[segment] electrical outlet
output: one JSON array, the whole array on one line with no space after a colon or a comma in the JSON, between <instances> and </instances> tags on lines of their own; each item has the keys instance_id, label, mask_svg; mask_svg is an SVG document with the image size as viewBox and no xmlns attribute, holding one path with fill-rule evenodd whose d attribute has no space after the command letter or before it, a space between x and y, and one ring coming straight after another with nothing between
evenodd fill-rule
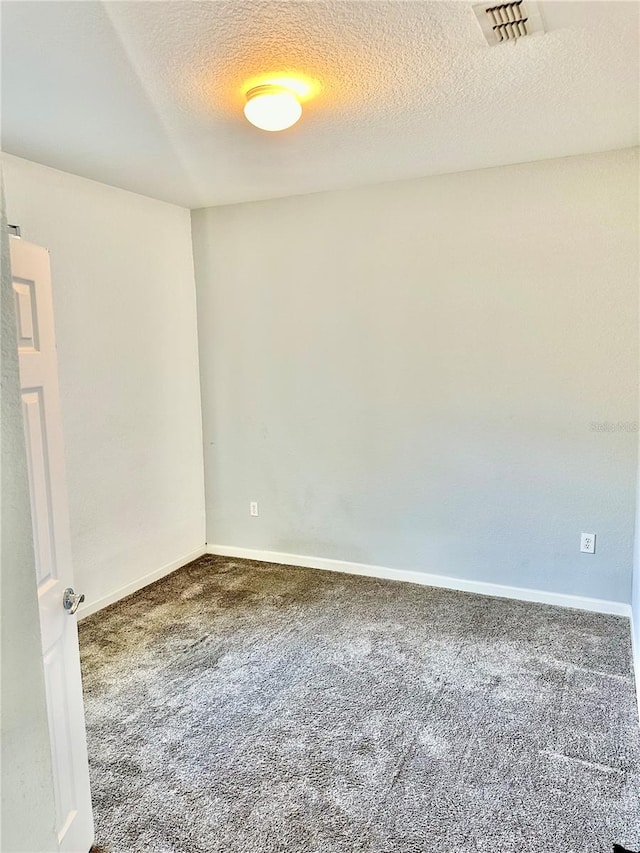
<instances>
[{"instance_id":1,"label":"electrical outlet","mask_svg":"<svg viewBox=\"0 0 640 853\"><path fill-rule=\"evenodd\" d=\"M252 501L254 502L250 502L250 515L253 517L259 517L258 502Z\"/></svg>"},{"instance_id":2,"label":"electrical outlet","mask_svg":"<svg viewBox=\"0 0 640 853\"><path fill-rule=\"evenodd\" d=\"M595 552L595 548L596 534L592 533L581 533L580 551L583 553L594 554Z\"/></svg>"}]
</instances>

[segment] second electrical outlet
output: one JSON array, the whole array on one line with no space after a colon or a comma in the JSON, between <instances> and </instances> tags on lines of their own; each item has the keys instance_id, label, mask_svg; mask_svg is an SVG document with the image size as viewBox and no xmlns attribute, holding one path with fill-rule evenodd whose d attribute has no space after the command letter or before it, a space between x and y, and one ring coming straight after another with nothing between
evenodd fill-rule
<instances>
[{"instance_id":1,"label":"second electrical outlet","mask_svg":"<svg viewBox=\"0 0 640 853\"><path fill-rule=\"evenodd\" d=\"M594 533L585 533L581 533L580 550L582 553L595 554L596 534Z\"/></svg>"}]
</instances>

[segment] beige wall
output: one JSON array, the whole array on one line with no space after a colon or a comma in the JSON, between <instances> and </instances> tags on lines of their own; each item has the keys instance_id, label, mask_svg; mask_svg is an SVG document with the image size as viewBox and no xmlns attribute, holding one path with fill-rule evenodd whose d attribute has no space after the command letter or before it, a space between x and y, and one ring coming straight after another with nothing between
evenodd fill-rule
<instances>
[{"instance_id":1,"label":"beige wall","mask_svg":"<svg viewBox=\"0 0 640 853\"><path fill-rule=\"evenodd\" d=\"M313 195L195 211L192 216L198 303L207 503L207 539L211 543L346 560L624 602L630 601L638 435L630 428L638 419L637 261L638 257L637 150L625 150ZM596 555L579 554L580 531L598 534ZM250 500L260 501L260 518L249 517Z\"/></svg>"},{"instance_id":2,"label":"beige wall","mask_svg":"<svg viewBox=\"0 0 640 853\"><path fill-rule=\"evenodd\" d=\"M21 226L23 238L50 249L73 556L76 588L85 593L89 609L132 591L167 565L179 564L203 546L205 537L201 422L195 300L189 212L185 209L4 155L8 220Z\"/></svg>"}]
</instances>

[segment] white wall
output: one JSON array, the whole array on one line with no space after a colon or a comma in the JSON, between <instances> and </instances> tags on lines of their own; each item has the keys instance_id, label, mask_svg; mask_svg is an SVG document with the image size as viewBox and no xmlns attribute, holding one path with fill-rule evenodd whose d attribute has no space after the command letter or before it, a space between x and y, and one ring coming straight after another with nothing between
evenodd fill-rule
<instances>
[{"instance_id":1,"label":"white wall","mask_svg":"<svg viewBox=\"0 0 640 853\"><path fill-rule=\"evenodd\" d=\"M201 424L195 298L189 214L187 210L4 155L8 220L21 226L23 238L50 249L74 566L77 589L85 592L89 609L138 586L165 566L184 561L205 544Z\"/></svg>"},{"instance_id":2,"label":"white wall","mask_svg":"<svg viewBox=\"0 0 640 853\"><path fill-rule=\"evenodd\" d=\"M197 211L192 214L198 305L209 543L325 557L626 602L630 601L637 449L634 427L638 417L637 286L637 151L626 150L292 198ZM596 556L579 554L580 530L598 533ZM249 517L249 500L260 501L260 518ZM614 431L596 431L591 424L612 424Z\"/></svg>"},{"instance_id":3,"label":"white wall","mask_svg":"<svg viewBox=\"0 0 640 853\"><path fill-rule=\"evenodd\" d=\"M0 219L1 268L0 391L0 475L1 687L0 739L1 743L1 791L0 849L5 853L50 853L58 850L55 828L55 807L36 588L35 560L31 532L31 522L20 392L13 289L11 283L3 199Z\"/></svg>"},{"instance_id":4,"label":"white wall","mask_svg":"<svg viewBox=\"0 0 640 853\"><path fill-rule=\"evenodd\" d=\"M637 697L638 708L640 711L640 472L639 472L637 496L636 497L636 529L634 555L632 591L632 628L633 634L632 638L635 664L636 693Z\"/></svg>"},{"instance_id":5,"label":"white wall","mask_svg":"<svg viewBox=\"0 0 640 853\"><path fill-rule=\"evenodd\" d=\"M639 464L636 491L636 514L633 571L631 609L632 607L632 638L635 666L635 672L637 703L640 712L640 433L638 450Z\"/></svg>"}]
</instances>

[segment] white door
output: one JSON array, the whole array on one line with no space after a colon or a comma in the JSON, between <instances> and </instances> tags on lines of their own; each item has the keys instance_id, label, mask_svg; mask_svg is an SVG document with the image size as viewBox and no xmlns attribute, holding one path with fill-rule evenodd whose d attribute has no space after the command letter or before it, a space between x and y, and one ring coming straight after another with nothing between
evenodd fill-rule
<instances>
[{"instance_id":1,"label":"white door","mask_svg":"<svg viewBox=\"0 0 640 853\"><path fill-rule=\"evenodd\" d=\"M47 250L11 236L10 241L11 270L16 304L21 391L26 440L43 656L54 779L59 847L61 853L87 853L93 842L94 835L89 780L76 615L77 599L65 591L73 587L73 581L58 381L49 255Z\"/></svg>"}]
</instances>

